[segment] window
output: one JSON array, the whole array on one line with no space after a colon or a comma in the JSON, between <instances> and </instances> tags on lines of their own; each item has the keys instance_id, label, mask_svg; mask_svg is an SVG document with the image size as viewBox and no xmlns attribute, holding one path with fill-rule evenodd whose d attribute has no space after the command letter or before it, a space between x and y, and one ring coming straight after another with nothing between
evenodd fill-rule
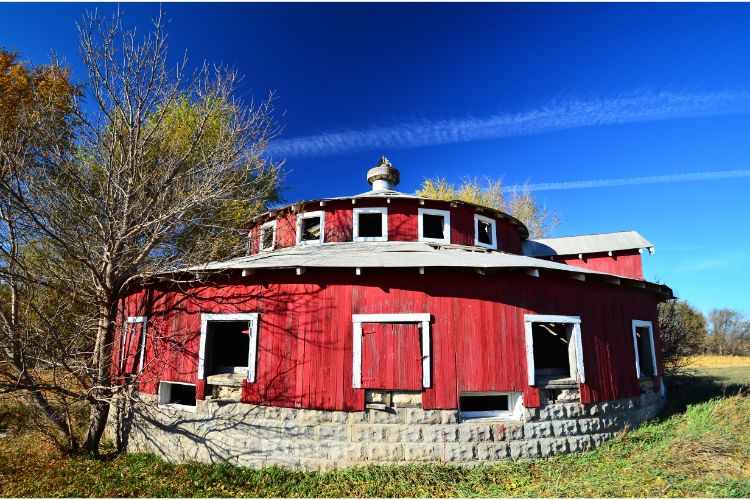
<instances>
[{"instance_id":1,"label":"window","mask_svg":"<svg viewBox=\"0 0 750 500\"><path fill-rule=\"evenodd\" d=\"M123 374L128 375L140 374L143 370L146 333L147 318L145 317L128 317L123 328L120 352L120 369Z\"/></svg>"},{"instance_id":2,"label":"window","mask_svg":"<svg viewBox=\"0 0 750 500\"><path fill-rule=\"evenodd\" d=\"M529 385L546 384L550 382L585 382L581 339L580 318L576 316L525 315L525 324L528 374Z\"/></svg>"},{"instance_id":3,"label":"window","mask_svg":"<svg viewBox=\"0 0 750 500\"><path fill-rule=\"evenodd\" d=\"M450 212L444 210L426 209L420 208L418 211L418 241L449 244L450 242Z\"/></svg>"},{"instance_id":4,"label":"window","mask_svg":"<svg viewBox=\"0 0 750 500\"><path fill-rule=\"evenodd\" d=\"M300 213L297 218L297 245L319 244L324 242L324 211Z\"/></svg>"},{"instance_id":5,"label":"window","mask_svg":"<svg viewBox=\"0 0 750 500\"><path fill-rule=\"evenodd\" d=\"M247 380L255 383L256 375L258 328L258 313L201 314L201 316L201 330L198 365L198 379L203 379L207 376L224 373L247 373Z\"/></svg>"},{"instance_id":6,"label":"window","mask_svg":"<svg viewBox=\"0 0 750 500\"><path fill-rule=\"evenodd\" d=\"M355 208L353 212L353 227L354 241L387 241L388 237L387 218L387 208Z\"/></svg>"},{"instance_id":7,"label":"window","mask_svg":"<svg viewBox=\"0 0 750 500\"><path fill-rule=\"evenodd\" d=\"M276 220L273 220L262 225L260 235L260 250L267 251L274 250L276 241Z\"/></svg>"},{"instance_id":8,"label":"window","mask_svg":"<svg viewBox=\"0 0 750 500\"><path fill-rule=\"evenodd\" d=\"M637 378L652 377L658 375L654 345L653 332L653 327L651 321L644 321L634 320L632 323L633 339L636 367Z\"/></svg>"},{"instance_id":9,"label":"window","mask_svg":"<svg viewBox=\"0 0 750 500\"><path fill-rule=\"evenodd\" d=\"M480 215L475 215L475 244L482 247L495 250L498 248L496 236L496 220Z\"/></svg>"},{"instance_id":10,"label":"window","mask_svg":"<svg viewBox=\"0 0 750 500\"><path fill-rule=\"evenodd\" d=\"M516 418L520 417L522 409L522 400L521 393L515 392L467 392L461 394L459 400L459 408L461 420L465 420L481 418Z\"/></svg>"},{"instance_id":11,"label":"window","mask_svg":"<svg viewBox=\"0 0 750 500\"><path fill-rule=\"evenodd\" d=\"M166 406L195 411L196 407L196 385L187 383L160 381L159 383L158 396L159 406Z\"/></svg>"}]
</instances>

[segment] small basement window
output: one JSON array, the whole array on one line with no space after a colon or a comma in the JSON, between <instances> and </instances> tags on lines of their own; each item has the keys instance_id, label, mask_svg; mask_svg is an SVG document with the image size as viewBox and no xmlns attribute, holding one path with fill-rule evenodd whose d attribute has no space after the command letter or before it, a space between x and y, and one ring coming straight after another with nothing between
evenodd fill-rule
<instances>
[{"instance_id":1,"label":"small basement window","mask_svg":"<svg viewBox=\"0 0 750 500\"><path fill-rule=\"evenodd\" d=\"M546 385L550 383L585 383L585 376L583 368L583 356L581 348L580 318L575 316L525 315L529 385Z\"/></svg>"},{"instance_id":2,"label":"small basement window","mask_svg":"<svg viewBox=\"0 0 750 500\"><path fill-rule=\"evenodd\" d=\"M496 236L496 220L480 215L475 215L475 244L482 247L495 250L498 248Z\"/></svg>"},{"instance_id":3,"label":"small basement window","mask_svg":"<svg viewBox=\"0 0 750 500\"><path fill-rule=\"evenodd\" d=\"M354 219L353 224L354 241L387 241L387 208L356 208L353 212Z\"/></svg>"},{"instance_id":4,"label":"small basement window","mask_svg":"<svg viewBox=\"0 0 750 500\"><path fill-rule=\"evenodd\" d=\"M196 388L195 384L190 384L178 382L171 382L161 381L159 384L159 393L158 395L159 405L191 410L196 410Z\"/></svg>"},{"instance_id":5,"label":"small basement window","mask_svg":"<svg viewBox=\"0 0 750 500\"><path fill-rule=\"evenodd\" d=\"M636 366L636 370L638 378L644 378L653 377L657 374L653 335L653 330L652 323L647 321L639 321L635 320L633 323L633 335Z\"/></svg>"},{"instance_id":6,"label":"small basement window","mask_svg":"<svg viewBox=\"0 0 750 500\"><path fill-rule=\"evenodd\" d=\"M420 208L418 211L418 231L419 241L450 244L450 212L445 210L425 209Z\"/></svg>"},{"instance_id":7,"label":"small basement window","mask_svg":"<svg viewBox=\"0 0 750 500\"><path fill-rule=\"evenodd\" d=\"M316 212L310 212L299 214L297 220L297 244L306 245L323 243L324 235L324 211L318 211Z\"/></svg>"},{"instance_id":8,"label":"small basement window","mask_svg":"<svg viewBox=\"0 0 750 500\"><path fill-rule=\"evenodd\" d=\"M459 403L459 407L461 419L465 420L481 418L516 418L520 416L522 405L522 400L521 393L515 392L501 393L503 392L469 392L460 394Z\"/></svg>"},{"instance_id":9,"label":"small basement window","mask_svg":"<svg viewBox=\"0 0 750 500\"><path fill-rule=\"evenodd\" d=\"M265 223L261 226L260 237L260 250L265 251L269 251L275 249L276 237L276 220Z\"/></svg>"}]
</instances>

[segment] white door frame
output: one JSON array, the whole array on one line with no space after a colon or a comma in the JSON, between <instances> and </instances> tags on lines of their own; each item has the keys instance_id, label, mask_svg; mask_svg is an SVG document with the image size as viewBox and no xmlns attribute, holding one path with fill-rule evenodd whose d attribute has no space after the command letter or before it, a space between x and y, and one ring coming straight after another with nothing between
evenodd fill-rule
<instances>
[{"instance_id":1,"label":"white door frame","mask_svg":"<svg viewBox=\"0 0 750 500\"><path fill-rule=\"evenodd\" d=\"M640 379L641 375L640 361L638 349L638 345L636 331L637 327L648 328L653 369L653 376L658 376L658 367L656 361L656 353L654 343L653 323L651 321L637 320L632 320L632 331L636 372L637 378Z\"/></svg>"},{"instance_id":2,"label":"white door frame","mask_svg":"<svg viewBox=\"0 0 750 500\"><path fill-rule=\"evenodd\" d=\"M139 316L137 317L127 317L125 322L124 329L121 341L120 352L120 371L124 371L124 365L127 354L125 351L126 341L132 338L132 329L131 324L141 323L140 356L138 374L142 373L144 365L146 332L147 328L147 316Z\"/></svg>"},{"instance_id":3,"label":"white door frame","mask_svg":"<svg viewBox=\"0 0 750 500\"><path fill-rule=\"evenodd\" d=\"M358 389L362 387L362 344L363 340L362 329L362 323L419 323L421 327L422 361L422 384L423 388L429 388L431 385L430 368L431 363L430 358L430 327L431 315L428 313L414 313L410 314L352 314L353 328L353 388Z\"/></svg>"},{"instance_id":4,"label":"white door frame","mask_svg":"<svg viewBox=\"0 0 750 500\"><path fill-rule=\"evenodd\" d=\"M258 331L258 313L231 313L225 314L201 313L201 329L197 379L204 379L204 368L207 330L209 321L217 322L220 321L253 321L249 334L248 370L247 375L248 382L255 382L256 374Z\"/></svg>"}]
</instances>

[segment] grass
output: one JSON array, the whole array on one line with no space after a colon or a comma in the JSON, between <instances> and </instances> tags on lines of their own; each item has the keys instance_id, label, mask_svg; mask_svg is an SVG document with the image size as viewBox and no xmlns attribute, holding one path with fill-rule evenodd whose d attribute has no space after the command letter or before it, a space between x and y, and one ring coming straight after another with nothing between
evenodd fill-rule
<instances>
[{"instance_id":1,"label":"grass","mask_svg":"<svg viewBox=\"0 0 750 500\"><path fill-rule=\"evenodd\" d=\"M193 463L169 465L151 454L132 454L103 459L65 455L28 433L0 441L0 496L37 497L93 496L214 497L448 497L651 497L655 496L750 497L750 399L741 389L750 386L750 366L700 368L698 376L675 379L669 406L661 419L620 436L594 451L534 461L519 461L468 469L444 464L363 467L320 473L310 473L274 468L255 470L223 465L215 466Z\"/></svg>"}]
</instances>

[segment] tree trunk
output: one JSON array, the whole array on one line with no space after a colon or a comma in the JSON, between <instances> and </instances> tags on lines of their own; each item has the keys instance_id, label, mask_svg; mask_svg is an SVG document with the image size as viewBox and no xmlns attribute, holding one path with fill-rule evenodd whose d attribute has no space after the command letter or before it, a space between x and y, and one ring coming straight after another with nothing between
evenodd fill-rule
<instances>
[{"instance_id":1,"label":"tree trunk","mask_svg":"<svg viewBox=\"0 0 750 500\"><path fill-rule=\"evenodd\" d=\"M99 318L95 349L94 364L96 372L89 419L89 424L84 449L93 455L97 455L101 439L105 429L109 412L112 393L110 375L112 345L114 337L114 327L117 308L117 301L108 297L102 302L106 304L99 307Z\"/></svg>"}]
</instances>

